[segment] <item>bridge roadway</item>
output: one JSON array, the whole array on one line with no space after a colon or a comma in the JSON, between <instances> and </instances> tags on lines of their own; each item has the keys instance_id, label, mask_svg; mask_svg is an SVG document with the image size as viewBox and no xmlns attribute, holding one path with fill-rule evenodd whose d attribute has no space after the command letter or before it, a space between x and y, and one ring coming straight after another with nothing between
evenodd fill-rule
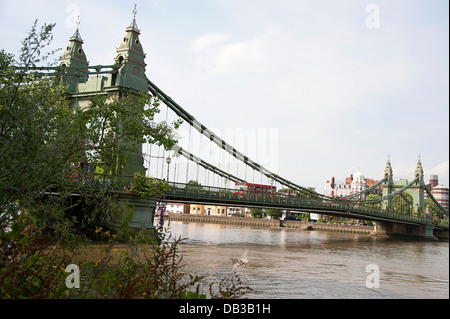
<instances>
[{"instance_id":1,"label":"bridge roadway","mask_svg":"<svg viewBox=\"0 0 450 319\"><path fill-rule=\"evenodd\" d=\"M253 208L269 208L295 210L340 217L368 220L379 222L393 222L402 224L417 225L427 225L431 224L431 220L421 217L395 213L373 208L353 206L349 201L343 200L336 200L326 201L322 199L318 200L293 196L288 196L256 194L239 195L235 193L233 189L204 186L196 186L179 183L169 183L170 189L166 191L163 197L165 201L172 202L235 206L243 206ZM438 224L435 228L448 230L449 226L446 224Z\"/></svg>"}]
</instances>

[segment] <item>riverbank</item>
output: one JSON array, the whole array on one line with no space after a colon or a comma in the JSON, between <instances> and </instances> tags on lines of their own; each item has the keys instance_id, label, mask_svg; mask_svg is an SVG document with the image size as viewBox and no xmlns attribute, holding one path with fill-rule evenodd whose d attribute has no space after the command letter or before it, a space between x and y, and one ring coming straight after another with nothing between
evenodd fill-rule
<instances>
[{"instance_id":1,"label":"riverbank","mask_svg":"<svg viewBox=\"0 0 450 319\"><path fill-rule=\"evenodd\" d=\"M233 217L211 216L205 215L183 214L169 213L165 216L171 221L177 221L199 223L220 224L229 225L248 226L259 227L278 228L282 227L303 230L332 231L337 232L347 232L354 233L369 234L374 231L374 226L368 226L324 223L317 223L293 220L284 220L266 219L242 217Z\"/></svg>"}]
</instances>

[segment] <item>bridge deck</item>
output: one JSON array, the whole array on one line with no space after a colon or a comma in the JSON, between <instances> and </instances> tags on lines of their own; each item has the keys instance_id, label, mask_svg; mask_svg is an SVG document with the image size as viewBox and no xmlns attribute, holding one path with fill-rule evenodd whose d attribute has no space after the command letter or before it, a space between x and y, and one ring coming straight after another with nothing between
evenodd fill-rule
<instances>
[{"instance_id":1,"label":"bridge deck","mask_svg":"<svg viewBox=\"0 0 450 319\"><path fill-rule=\"evenodd\" d=\"M345 201L341 200L331 201L318 200L311 198L305 198L293 196L267 195L259 194L248 194L244 195L236 194L233 189L227 189L215 187L203 186L195 186L179 183L169 183L171 187L164 195L165 200L175 202L231 205L261 208L269 208L297 210L328 215L377 221L390 221L408 224L428 224L432 221L422 217L395 213L368 207L352 205L351 201ZM437 225L441 228L448 229L448 225Z\"/></svg>"},{"instance_id":2,"label":"bridge deck","mask_svg":"<svg viewBox=\"0 0 450 319\"><path fill-rule=\"evenodd\" d=\"M254 208L270 208L294 210L341 217L377 221L387 221L415 225L427 225L431 224L431 220L423 217L398 213L362 206L357 202L352 202L351 200L335 199L328 200L302 197L277 194L255 194L249 193L245 195L240 194L236 194L234 189L223 188L207 186L200 186L181 183L170 182L169 187L160 200L175 202L235 206L242 206ZM112 180L108 178L94 179L83 180L83 183L95 188L101 188L113 191L126 191L131 183L132 176L116 178ZM449 224L439 224L434 227L442 229L449 229Z\"/></svg>"}]
</instances>

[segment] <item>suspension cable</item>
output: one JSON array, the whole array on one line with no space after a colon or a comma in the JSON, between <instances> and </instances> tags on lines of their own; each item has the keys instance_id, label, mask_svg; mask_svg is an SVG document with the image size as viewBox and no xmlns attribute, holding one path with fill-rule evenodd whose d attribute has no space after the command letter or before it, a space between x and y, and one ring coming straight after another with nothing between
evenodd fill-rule
<instances>
[{"instance_id":1,"label":"suspension cable","mask_svg":"<svg viewBox=\"0 0 450 319\"><path fill-rule=\"evenodd\" d=\"M174 111L180 117L191 125L198 131L226 151L232 154L234 157L248 165L252 168L260 172L269 178L273 179L281 184L311 196L318 197L329 200L336 200L336 198L329 197L310 190L285 179L263 167L254 161L251 160L246 156L238 151L232 146L220 138L198 121L174 101L155 85L148 79L149 91L154 95L158 97Z\"/></svg>"},{"instance_id":2,"label":"suspension cable","mask_svg":"<svg viewBox=\"0 0 450 319\"><path fill-rule=\"evenodd\" d=\"M397 191L388 195L381 197L372 199L356 200L354 201L367 202L376 202L381 201L386 199L391 198L403 192L419 181L419 177L416 177L413 181L408 184Z\"/></svg>"}]
</instances>

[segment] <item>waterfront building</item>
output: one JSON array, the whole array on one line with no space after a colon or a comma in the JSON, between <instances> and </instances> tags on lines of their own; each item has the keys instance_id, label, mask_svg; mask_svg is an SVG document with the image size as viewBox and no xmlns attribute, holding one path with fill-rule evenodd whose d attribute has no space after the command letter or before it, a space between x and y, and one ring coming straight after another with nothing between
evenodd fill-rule
<instances>
[{"instance_id":1,"label":"waterfront building","mask_svg":"<svg viewBox=\"0 0 450 319\"><path fill-rule=\"evenodd\" d=\"M359 171L346 178L344 183L336 183L334 177L331 178L331 183L328 179L325 184L323 194L330 197L344 197L348 196L352 194L358 193L372 186L378 182L378 181L371 178L366 178L362 172ZM370 194L376 194L381 196L382 192L382 187L378 185L378 187L362 195L360 199L364 199ZM324 215L315 214L310 220L317 220L320 218L328 219L328 216Z\"/></svg>"},{"instance_id":2,"label":"waterfront building","mask_svg":"<svg viewBox=\"0 0 450 319\"><path fill-rule=\"evenodd\" d=\"M178 203L167 203L166 207L166 211L170 213L187 213L185 209L189 209L188 204Z\"/></svg>"},{"instance_id":3,"label":"waterfront building","mask_svg":"<svg viewBox=\"0 0 450 319\"><path fill-rule=\"evenodd\" d=\"M364 174L358 171L346 178L344 183L336 183L334 177L331 178L331 183L330 180L326 181L323 193L325 196L334 197L345 197L352 194L358 193L364 190L378 182L378 181L371 178L365 178ZM381 185L375 189L369 192L370 193L381 195L382 191ZM363 194L364 199L368 194Z\"/></svg>"},{"instance_id":4,"label":"waterfront building","mask_svg":"<svg viewBox=\"0 0 450 319\"><path fill-rule=\"evenodd\" d=\"M227 216L231 217L235 217L240 216L247 217L248 214L250 214L250 210L248 208L242 207L229 206L228 208L227 206Z\"/></svg>"},{"instance_id":5,"label":"waterfront building","mask_svg":"<svg viewBox=\"0 0 450 319\"><path fill-rule=\"evenodd\" d=\"M192 214L202 215L215 216L227 216L227 207L225 206L208 205L194 204L190 204L189 213Z\"/></svg>"},{"instance_id":6,"label":"waterfront building","mask_svg":"<svg viewBox=\"0 0 450 319\"><path fill-rule=\"evenodd\" d=\"M433 196L442 207L448 211L449 211L449 188L447 188L443 185L438 184L438 175L430 175L429 184L426 185L427 189L430 191ZM429 198L428 194L426 192L424 195L425 198Z\"/></svg>"}]
</instances>

